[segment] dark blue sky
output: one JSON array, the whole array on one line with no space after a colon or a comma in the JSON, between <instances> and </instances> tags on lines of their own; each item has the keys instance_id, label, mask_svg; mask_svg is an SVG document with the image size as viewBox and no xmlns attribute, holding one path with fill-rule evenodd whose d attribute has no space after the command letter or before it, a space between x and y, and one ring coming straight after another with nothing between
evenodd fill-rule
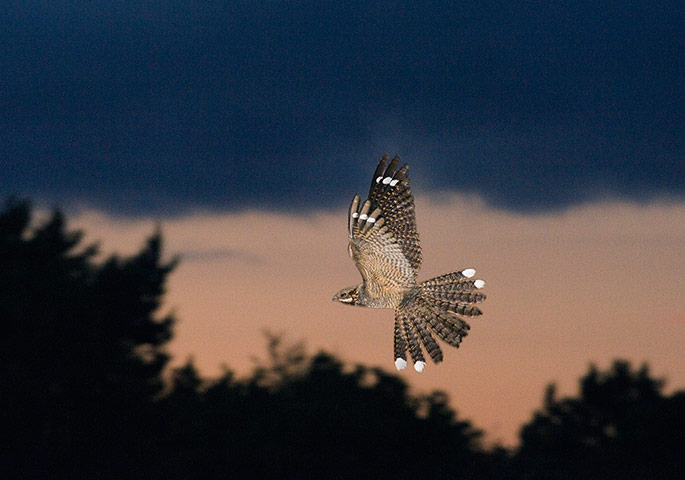
<instances>
[{"instance_id":1,"label":"dark blue sky","mask_svg":"<svg viewBox=\"0 0 685 480\"><path fill-rule=\"evenodd\" d=\"M637 201L684 196L685 186L685 10L679 2L574 1L474 2L306 1L99 1L49 2L26 0L9 2L0 14L0 194L25 194L39 202L67 207L86 204L122 214L176 214L197 207L221 210L253 206L285 210L301 207L344 207L354 192L364 189L381 153L399 154L411 164L415 192L448 190L479 194L496 207L528 212L553 210L591 200L615 197Z\"/></svg>"}]
</instances>

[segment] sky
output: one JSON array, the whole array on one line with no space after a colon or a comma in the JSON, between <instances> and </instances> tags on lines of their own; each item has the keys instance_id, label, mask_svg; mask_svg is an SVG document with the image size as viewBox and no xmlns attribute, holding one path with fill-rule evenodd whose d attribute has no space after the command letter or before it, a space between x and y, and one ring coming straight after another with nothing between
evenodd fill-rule
<instances>
[{"instance_id":1,"label":"sky","mask_svg":"<svg viewBox=\"0 0 685 480\"><path fill-rule=\"evenodd\" d=\"M489 205L520 211L547 211L612 196L641 202L664 197L682 197L685 174L683 127L685 120L684 14L679 2L569 1L488 2L310 1L131 1L113 0L60 2L8 1L0 14L0 156L5 164L0 189L19 189L50 204L91 206L125 214L174 215L197 207L221 211L255 207L274 209L337 207L371 161L386 152L412 159L414 174L429 191L455 191L480 194Z\"/></svg>"},{"instance_id":2,"label":"sky","mask_svg":"<svg viewBox=\"0 0 685 480\"><path fill-rule=\"evenodd\" d=\"M576 395L577 380L586 373L591 362L606 370L615 358L629 359L636 367L647 361L654 376L668 379L668 392L685 387L682 353L685 345L685 222L685 203L640 205L618 202L588 205L557 213L524 216L514 212L492 210L479 199L454 195L436 200L424 195L416 196L417 219L424 255L420 280L472 266L485 281L484 315L470 320L471 330L458 350L443 344L444 361L436 367L430 361L421 375L410 367L399 374L418 392L446 390L459 414L487 432L487 441L515 445L518 429L542 403L544 389L549 382L557 382L561 395ZM266 358L264 329L285 334L285 342L304 341L310 353L323 349L340 357L349 365L379 366L395 374L393 351L393 312L385 309L364 309L330 302L335 291L359 281L359 274L346 253L346 206L331 210L320 210L304 215L252 210L233 213L195 213L162 222L167 255L181 254L181 263L171 275L163 312L173 312L179 320L169 349L177 366L191 358L204 376L220 376L224 365L242 376L251 374L255 357ZM155 230L157 218L121 218L95 211L85 211L72 219L72 227L87 231L86 241L102 240L102 251L132 254L142 247L144 239Z\"/></svg>"},{"instance_id":3,"label":"sky","mask_svg":"<svg viewBox=\"0 0 685 480\"><path fill-rule=\"evenodd\" d=\"M355 309L330 303L333 292L358 281L358 273L346 255L345 212L353 193L365 193L379 156L399 154L409 164L424 255L421 279L472 266L487 282L488 300L459 351L448 350L442 366L402 374L417 389L443 388L451 394L453 405L495 439L513 443L517 428L540 403L545 383L555 380L571 394L590 361L606 366L617 356L648 363L676 387L685 385L680 355L685 331L685 134L685 12L677 2L467 2L191 1L137 2L120 0L55 2L9 0L0 17L0 194L28 196L42 209L60 207L108 251L134 252L160 223L171 254L182 253L183 261L171 278L166 304L180 319L171 348L177 363L192 355L206 374L218 374L222 362L247 374L251 357L263 351L262 328L285 332L293 340L304 339L312 350L328 348L348 361L392 367L392 312Z\"/></svg>"}]
</instances>

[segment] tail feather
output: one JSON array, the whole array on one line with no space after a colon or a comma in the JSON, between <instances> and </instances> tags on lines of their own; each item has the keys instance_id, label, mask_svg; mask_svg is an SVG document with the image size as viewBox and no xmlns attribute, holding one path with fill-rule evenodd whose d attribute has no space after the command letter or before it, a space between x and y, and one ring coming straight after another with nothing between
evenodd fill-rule
<instances>
[{"instance_id":1,"label":"tail feather","mask_svg":"<svg viewBox=\"0 0 685 480\"><path fill-rule=\"evenodd\" d=\"M483 301L487 296L477 291L481 285L470 279L474 271L470 271L468 277L461 272L449 273L421 283L418 295L396 310L395 327L395 357L405 359L405 352L407 348L419 372L425 364L422 347L425 349L435 364L443 360L442 351L433 334L451 346L458 347L471 327L461 316L472 317L481 315L482 311L473 304Z\"/></svg>"},{"instance_id":2,"label":"tail feather","mask_svg":"<svg viewBox=\"0 0 685 480\"><path fill-rule=\"evenodd\" d=\"M448 327L442 322L438 321L436 317L426 317L426 320L431 329L437 334L439 338L455 348L458 348L465 334L458 333L457 331Z\"/></svg>"},{"instance_id":3,"label":"tail feather","mask_svg":"<svg viewBox=\"0 0 685 480\"><path fill-rule=\"evenodd\" d=\"M486 299L486 295L478 291L476 284L477 280L472 280L460 272L452 272L423 282L420 284L422 296L431 299L445 308L453 310L457 313L469 316L479 315L481 313L479 309L475 307L465 308L470 304L479 303Z\"/></svg>"},{"instance_id":4,"label":"tail feather","mask_svg":"<svg viewBox=\"0 0 685 480\"><path fill-rule=\"evenodd\" d=\"M422 350L417 337L413 323L410 319L405 316L401 316L400 321L402 325L405 337L409 348L409 352L413 362L416 364L418 362L425 362Z\"/></svg>"},{"instance_id":5,"label":"tail feather","mask_svg":"<svg viewBox=\"0 0 685 480\"><path fill-rule=\"evenodd\" d=\"M414 326L424 347L434 363L439 363L442 361L443 357L442 351L426 326L425 322L423 322L421 318L416 318L412 321Z\"/></svg>"},{"instance_id":6,"label":"tail feather","mask_svg":"<svg viewBox=\"0 0 685 480\"><path fill-rule=\"evenodd\" d=\"M396 317L394 327L394 352L395 362L398 359L406 360L407 340L406 342L402 327L402 323L400 319Z\"/></svg>"},{"instance_id":7,"label":"tail feather","mask_svg":"<svg viewBox=\"0 0 685 480\"><path fill-rule=\"evenodd\" d=\"M438 336L443 340L456 348L458 348L463 338L467 335L470 328L468 323L453 313L431 305L429 301L422 297L418 297L415 301L416 306L422 313L423 318Z\"/></svg>"},{"instance_id":8,"label":"tail feather","mask_svg":"<svg viewBox=\"0 0 685 480\"><path fill-rule=\"evenodd\" d=\"M463 315L468 317L472 317L482 315L482 311L477 307L468 303L463 301L459 302L450 302L432 297L426 294L425 298L433 301L433 304L443 310L451 311L457 314Z\"/></svg>"}]
</instances>

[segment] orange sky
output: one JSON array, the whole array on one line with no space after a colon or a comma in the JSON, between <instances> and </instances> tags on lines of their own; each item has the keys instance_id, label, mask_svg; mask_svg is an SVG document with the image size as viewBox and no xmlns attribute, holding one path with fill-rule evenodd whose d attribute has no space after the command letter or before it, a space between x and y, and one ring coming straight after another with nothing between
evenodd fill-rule
<instances>
[{"instance_id":1,"label":"orange sky","mask_svg":"<svg viewBox=\"0 0 685 480\"><path fill-rule=\"evenodd\" d=\"M616 357L649 363L654 375L667 377L669 390L685 387L682 354L685 336L685 203L653 204L642 207L622 203L594 204L554 214L526 216L489 209L476 199L450 196L434 200L420 197L416 200L418 225L425 257L419 280L473 266L487 282L483 316L471 321L472 330L458 351L445 345L445 360L437 367L430 362L422 375L408 368L400 374L419 390L445 389L459 414L487 432L489 440L515 444L518 428L540 404L546 383L556 381L562 394L575 394L577 380L594 361L603 369ZM249 211L231 214L198 213L161 222L168 254L185 252L185 258L171 277L164 308L175 311L179 320L170 349L178 365L192 355L204 376L219 375L222 363L240 374L248 374L254 364L250 357L264 355L263 328L285 333L290 341L305 340L310 353L324 348L351 363L378 365L394 372L392 349L393 312L358 308L331 303L331 296L339 289L359 282L359 275L346 252L346 207L336 211L302 215ZM88 210L72 218L71 226L85 229L89 241L100 240L105 252L133 253L158 224L156 219L127 220Z\"/></svg>"}]
</instances>

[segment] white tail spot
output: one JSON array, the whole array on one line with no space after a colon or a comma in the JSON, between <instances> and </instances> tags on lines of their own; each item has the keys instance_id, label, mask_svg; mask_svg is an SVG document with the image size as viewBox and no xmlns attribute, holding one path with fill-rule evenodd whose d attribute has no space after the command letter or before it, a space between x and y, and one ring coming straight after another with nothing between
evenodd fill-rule
<instances>
[{"instance_id":1,"label":"white tail spot","mask_svg":"<svg viewBox=\"0 0 685 480\"><path fill-rule=\"evenodd\" d=\"M352 214L352 218L356 218L359 217L359 213L357 212L353 212Z\"/></svg>"},{"instance_id":2,"label":"white tail spot","mask_svg":"<svg viewBox=\"0 0 685 480\"><path fill-rule=\"evenodd\" d=\"M393 179L390 183L390 186L394 186L400 181L396 179L394 181Z\"/></svg>"},{"instance_id":3,"label":"white tail spot","mask_svg":"<svg viewBox=\"0 0 685 480\"><path fill-rule=\"evenodd\" d=\"M368 223L373 223L377 220L375 218L371 217L370 216L367 220Z\"/></svg>"},{"instance_id":4,"label":"white tail spot","mask_svg":"<svg viewBox=\"0 0 685 480\"><path fill-rule=\"evenodd\" d=\"M422 372L426 364L424 361L417 361L414 365L415 370L419 373L423 373Z\"/></svg>"},{"instance_id":5,"label":"white tail spot","mask_svg":"<svg viewBox=\"0 0 685 480\"><path fill-rule=\"evenodd\" d=\"M485 281L481 279L479 279L474 281L474 286L479 289L483 288L485 285Z\"/></svg>"},{"instance_id":6,"label":"white tail spot","mask_svg":"<svg viewBox=\"0 0 685 480\"><path fill-rule=\"evenodd\" d=\"M476 272L476 270L472 268L467 268L461 272L466 278L470 278L474 276Z\"/></svg>"},{"instance_id":7,"label":"white tail spot","mask_svg":"<svg viewBox=\"0 0 685 480\"><path fill-rule=\"evenodd\" d=\"M361 215L360 215L359 219L362 220L368 219L366 218L368 217L367 214L363 214Z\"/></svg>"},{"instance_id":8,"label":"white tail spot","mask_svg":"<svg viewBox=\"0 0 685 480\"><path fill-rule=\"evenodd\" d=\"M402 358L397 358L395 361L395 365L397 370L400 371L406 368L407 364L406 360Z\"/></svg>"},{"instance_id":9,"label":"white tail spot","mask_svg":"<svg viewBox=\"0 0 685 480\"><path fill-rule=\"evenodd\" d=\"M385 177L383 180L383 184L387 185L388 184L392 181L392 178L390 177Z\"/></svg>"},{"instance_id":10,"label":"white tail spot","mask_svg":"<svg viewBox=\"0 0 685 480\"><path fill-rule=\"evenodd\" d=\"M380 176L376 178L376 183L380 183L383 178L384 177Z\"/></svg>"}]
</instances>

